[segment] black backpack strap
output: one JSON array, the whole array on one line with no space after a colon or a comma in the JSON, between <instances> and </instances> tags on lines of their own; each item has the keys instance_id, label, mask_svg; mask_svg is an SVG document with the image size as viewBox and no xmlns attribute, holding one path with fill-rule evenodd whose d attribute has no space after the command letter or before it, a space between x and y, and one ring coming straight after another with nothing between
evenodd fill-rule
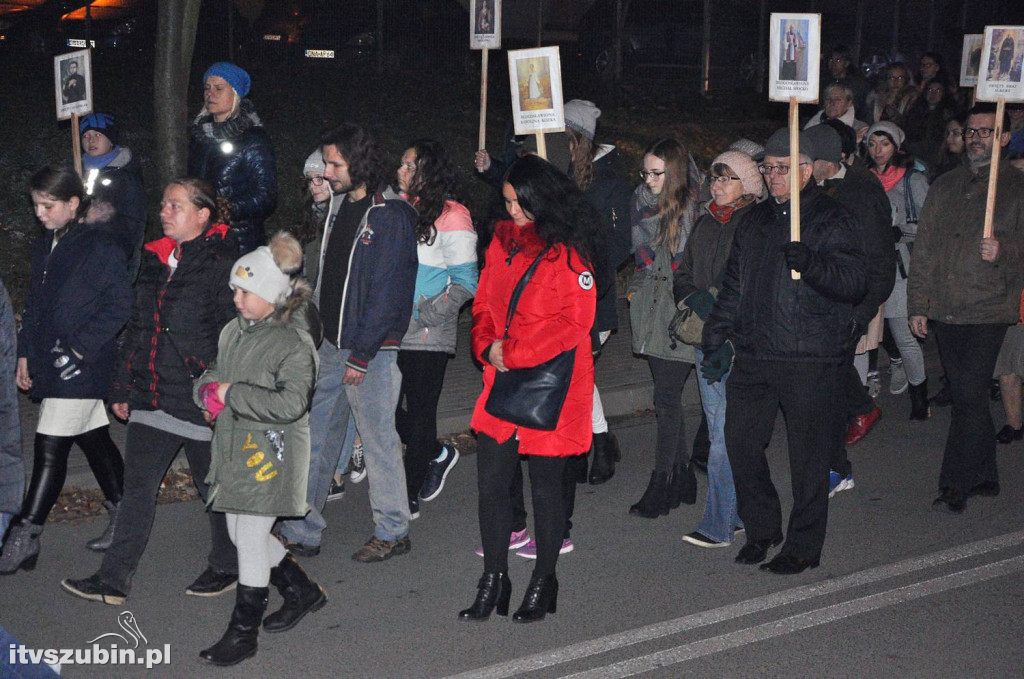
<instances>
[{"instance_id":1,"label":"black backpack strap","mask_svg":"<svg viewBox=\"0 0 1024 679\"><path fill-rule=\"evenodd\" d=\"M503 338L508 338L508 331L510 326L520 297L523 290L532 277L532 276L541 260L552 247L549 243L535 259L521 277L513 291L507 311Z\"/></svg>"}]
</instances>

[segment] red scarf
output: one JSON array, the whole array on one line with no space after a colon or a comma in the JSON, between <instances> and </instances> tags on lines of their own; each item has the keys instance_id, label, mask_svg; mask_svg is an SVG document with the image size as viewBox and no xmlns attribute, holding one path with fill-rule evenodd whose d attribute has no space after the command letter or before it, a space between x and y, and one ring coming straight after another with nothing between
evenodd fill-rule
<instances>
[{"instance_id":1,"label":"red scarf","mask_svg":"<svg viewBox=\"0 0 1024 679\"><path fill-rule=\"evenodd\" d=\"M718 205L714 200L710 201L708 205L708 212L715 220L723 224L728 223L735 211L749 204L751 201L745 197L741 197L740 199L731 204L722 206Z\"/></svg>"},{"instance_id":2,"label":"red scarf","mask_svg":"<svg viewBox=\"0 0 1024 679\"><path fill-rule=\"evenodd\" d=\"M890 166L885 171L880 173L875 169L871 170L879 179L887 193L897 185L904 176L906 172L906 168L901 168Z\"/></svg>"}]
</instances>

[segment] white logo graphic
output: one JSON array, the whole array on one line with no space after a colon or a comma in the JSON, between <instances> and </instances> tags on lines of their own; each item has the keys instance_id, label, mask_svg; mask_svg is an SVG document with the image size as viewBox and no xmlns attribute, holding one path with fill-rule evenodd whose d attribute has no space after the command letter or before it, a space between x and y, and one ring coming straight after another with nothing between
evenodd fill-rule
<instances>
[{"instance_id":1,"label":"white logo graphic","mask_svg":"<svg viewBox=\"0 0 1024 679\"><path fill-rule=\"evenodd\" d=\"M593 275L589 271L585 271L580 273L578 279L579 286L584 290L589 290L594 286L594 282Z\"/></svg>"},{"instance_id":2,"label":"white logo graphic","mask_svg":"<svg viewBox=\"0 0 1024 679\"><path fill-rule=\"evenodd\" d=\"M132 648L138 648L140 639L148 645L148 640L140 630L132 612L126 610L119 614L117 618L118 625L127 633L128 638L116 632L112 632L101 635L87 642L89 645L107 637L113 637L119 639L127 645L131 645Z\"/></svg>"}]
</instances>

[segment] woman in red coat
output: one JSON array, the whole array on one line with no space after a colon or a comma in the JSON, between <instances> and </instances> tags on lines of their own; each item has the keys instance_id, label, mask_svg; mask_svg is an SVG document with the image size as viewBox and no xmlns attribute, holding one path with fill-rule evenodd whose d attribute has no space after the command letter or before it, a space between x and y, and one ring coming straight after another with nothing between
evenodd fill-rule
<instances>
[{"instance_id":1,"label":"woman in red coat","mask_svg":"<svg viewBox=\"0 0 1024 679\"><path fill-rule=\"evenodd\" d=\"M520 455L528 456L538 557L522 606L514 615L515 622L535 622L555 611L558 588L555 569L566 521L561 482L566 457L586 452L591 447L591 414L594 383L590 331L594 321L596 288L592 272L601 268L595 260L602 252L598 218L581 193L564 174L534 155L517 160L507 172L502 190L510 220L497 222L473 307L472 352L484 365L484 389L475 406L471 427L478 433L478 469L479 515L485 566L474 605L458 614L461 620L485 620L496 606L499 615L507 615L512 585L507 574L512 515L509 488ZM576 348L572 381L554 431L533 430L492 416L484 409L497 372L537 366L572 348ZM520 297L507 337L503 339L506 313L513 289L529 266L548 245L552 247L542 258Z\"/></svg>"}]
</instances>

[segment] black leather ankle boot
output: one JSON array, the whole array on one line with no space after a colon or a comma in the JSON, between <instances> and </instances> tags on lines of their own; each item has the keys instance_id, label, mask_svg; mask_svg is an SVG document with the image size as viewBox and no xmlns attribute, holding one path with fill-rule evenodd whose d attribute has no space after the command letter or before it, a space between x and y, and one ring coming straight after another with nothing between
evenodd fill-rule
<instances>
[{"instance_id":1,"label":"black leather ankle boot","mask_svg":"<svg viewBox=\"0 0 1024 679\"><path fill-rule=\"evenodd\" d=\"M234 665L256 654L258 645L258 633L263 616L268 604L269 587L256 588L238 584L236 594L236 602L227 631L215 645L200 652L200 659L216 666L227 666Z\"/></svg>"},{"instance_id":2,"label":"black leather ankle boot","mask_svg":"<svg viewBox=\"0 0 1024 679\"><path fill-rule=\"evenodd\" d=\"M647 518L656 518L669 513L670 505L670 480L668 472L653 471L648 486L639 502L631 506L629 510L630 514Z\"/></svg>"},{"instance_id":3,"label":"black leather ankle boot","mask_svg":"<svg viewBox=\"0 0 1024 679\"><path fill-rule=\"evenodd\" d=\"M507 616L509 607L511 592L511 581L506 573L497 573L485 572L481 577L478 583L478 592L475 600L470 608L460 611L459 616L460 621L483 621L488 619L496 607L498 615Z\"/></svg>"},{"instance_id":4,"label":"black leather ankle boot","mask_svg":"<svg viewBox=\"0 0 1024 679\"><path fill-rule=\"evenodd\" d=\"M558 582L554 574L540 576L532 576L523 601L520 607L513 616L513 621L519 623L529 623L543 620L548 613L555 613L557 606Z\"/></svg>"}]
</instances>

